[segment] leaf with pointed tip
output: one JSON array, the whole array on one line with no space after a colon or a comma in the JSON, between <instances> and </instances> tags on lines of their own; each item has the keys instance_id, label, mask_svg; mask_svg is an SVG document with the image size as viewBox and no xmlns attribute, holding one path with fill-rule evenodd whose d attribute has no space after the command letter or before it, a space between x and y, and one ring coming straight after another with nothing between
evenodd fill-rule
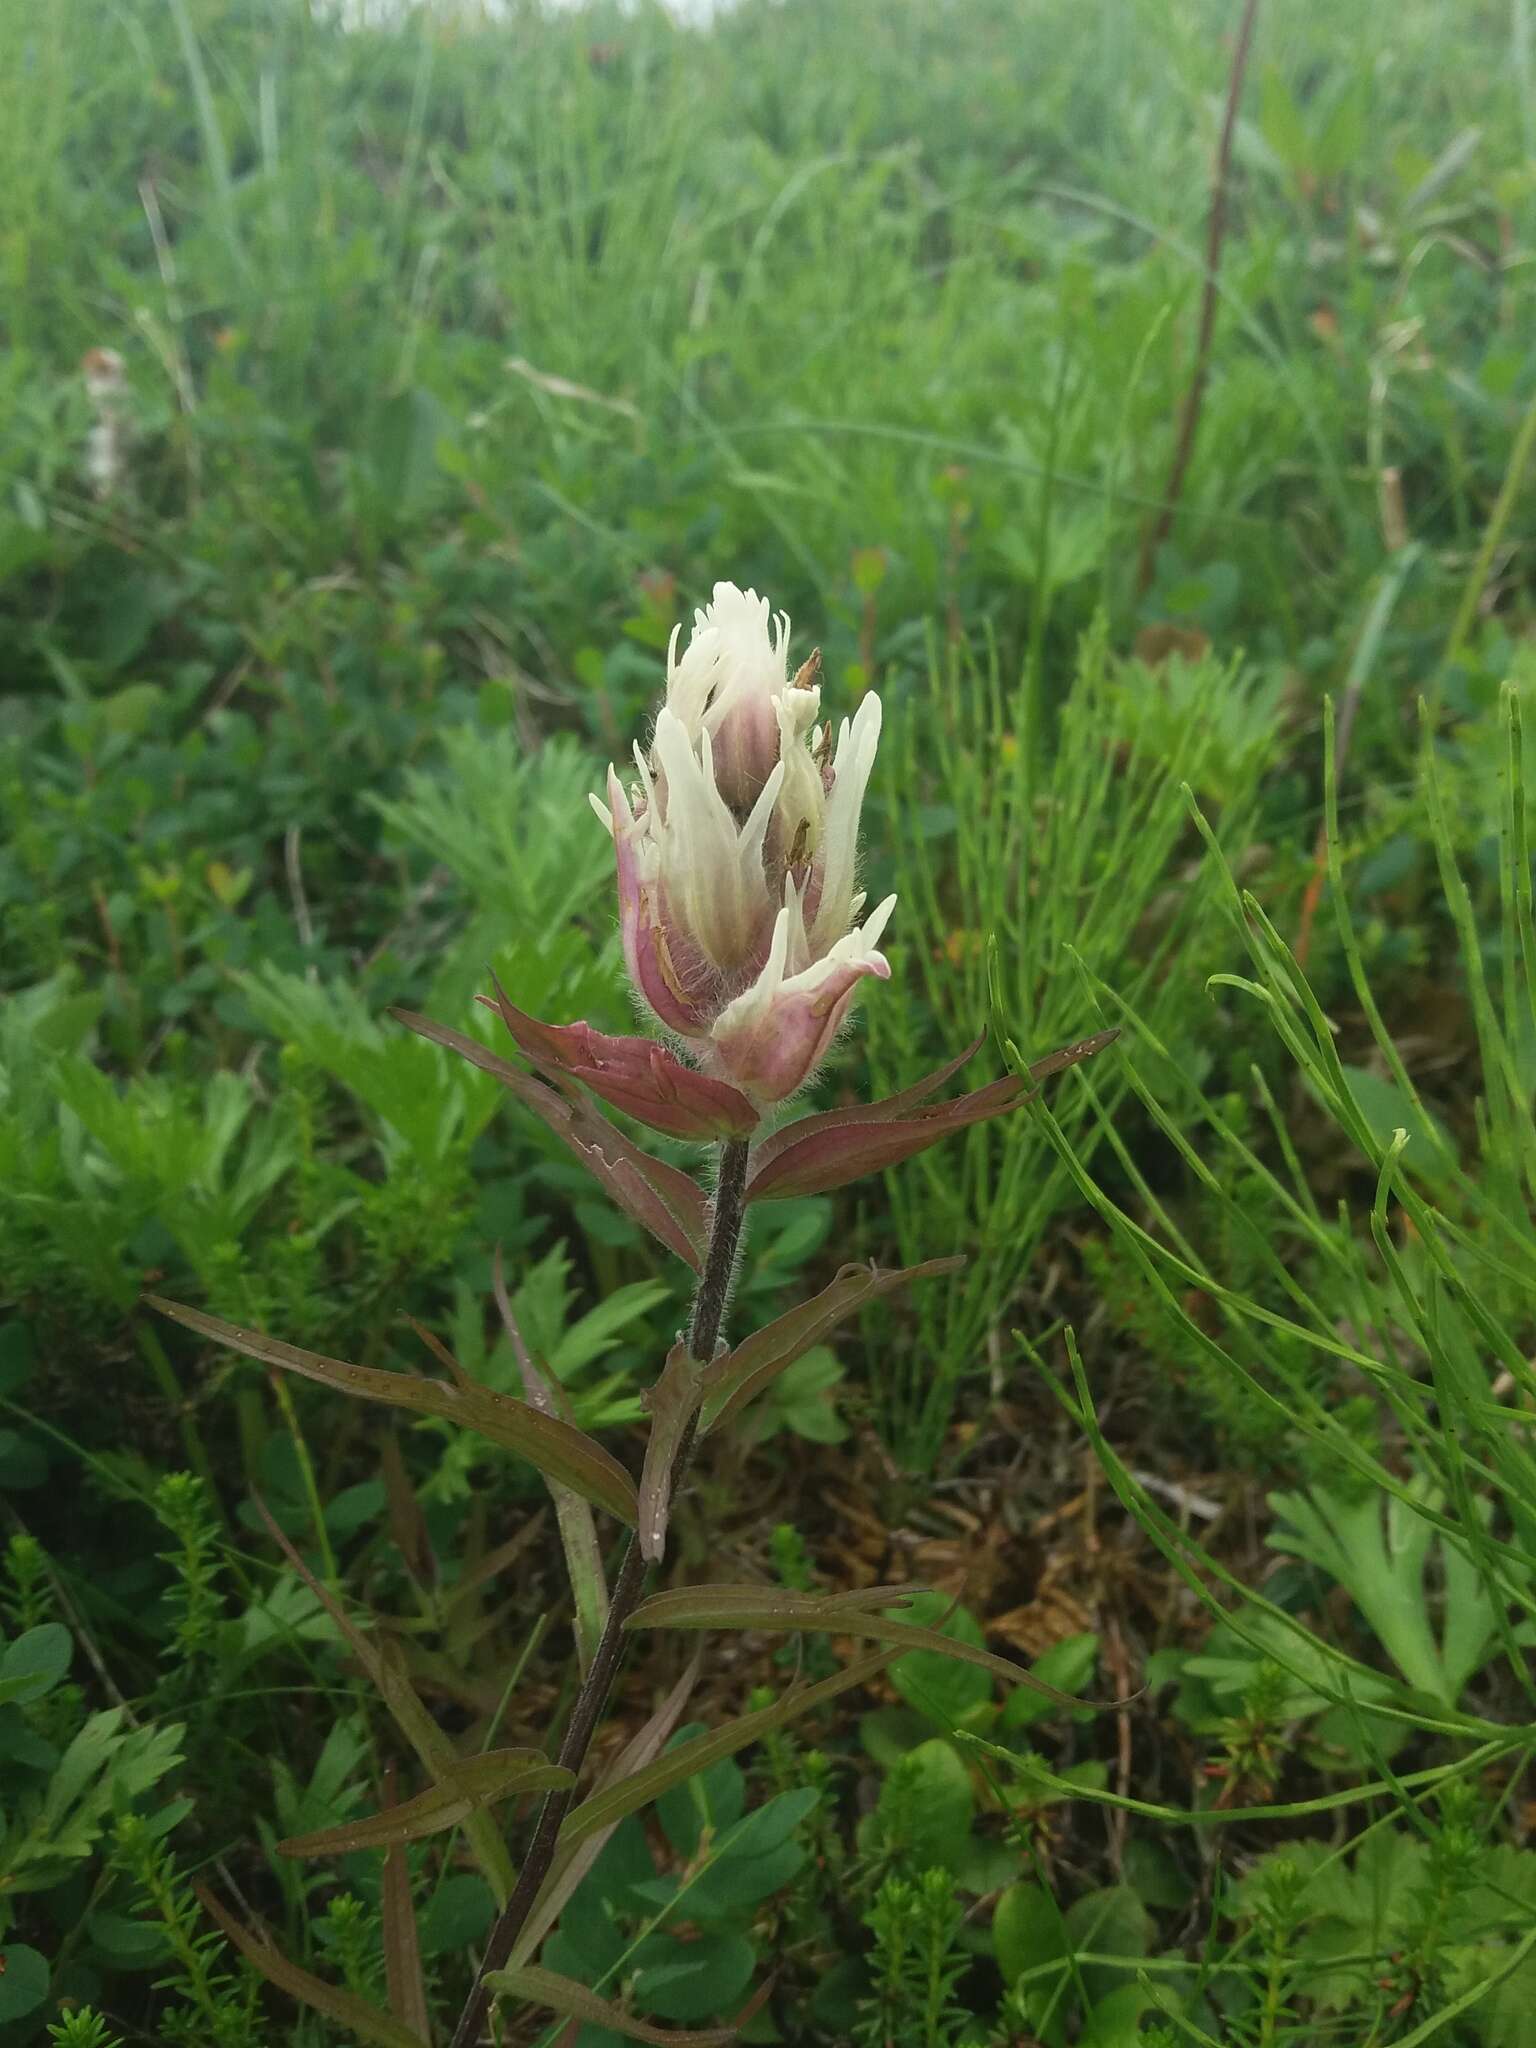
<instances>
[{"instance_id":1,"label":"leaf with pointed tip","mask_svg":"<svg viewBox=\"0 0 1536 2048\"><path fill-rule=\"evenodd\" d=\"M700 1403L705 1370L692 1356L686 1341L679 1341L669 1353L660 1377L642 1398L652 1418L640 1485L637 1528L642 1557L651 1563L662 1559L670 1510L673 1471L678 1449Z\"/></svg>"},{"instance_id":2,"label":"leaf with pointed tip","mask_svg":"<svg viewBox=\"0 0 1536 2048\"><path fill-rule=\"evenodd\" d=\"M486 1980L499 1996L509 1996L566 2017L602 2027L626 2037L663 2048L711 2048L735 2039L735 2026L702 2030L670 2030L648 2024L574 1981L538 1966L526 1966L491 1973Z\"/></svg>"},{"instance_id":3,"label":"leaf with pointed tip","mask_svg":"<svg viewBox=\"0 0 1536 2048\"><path fill-rule=\"evenodd\" d=\"M1029 1064L1026 1071L1029 1080L1037 1084L1056 1073L1084 1062L1104 1050L1122 1035L1119 1027L1113 1027L1058 1049Z\"/></svg>"},{"instance_id":4,"label":"leaf with pointed tip","mask_svg":"<svg viewBox=\"0 0 1536 2048\"><path fill-rule=\"evenodd\" d=\"M845 1265L825 1289L754 1334L707 1369L704 1380L704 1432L729 1421L782 1372L870 1300L920 1279L957 1271L965 1264L963 1255L931 1260L907 1269L881 1269L875 1266ZM644 1488L642 1484L641 1528L644 1528Z\"/></svg>"},{"instance_id":5,"label":"leaf with pointed tip","mask_svg":"<svg viewBox=\"0 0 1536 2048\"><path fill-rule=\"evenodd\" d=\"M633 1480L613 1456L574 1426L481 1386L461 1373L456 1385L413 1374L364 1367L308 1351L157 1296L143 1297L151 1306L194 1331L265 1364L291 1371L343 1392L451 1420L506 1448L629 1524L636 1523L637 1501ZM438 1355L448 1356L431 1338Z\"/></svg>"},{"instance_id":6,"label":"leaf with pointed tip","mask_svg":"<svg viewBox=\"0 0 1536 2048\"><path fill-rule=\"evenodd\" d=\"M565 1788L575 1783L573 1772L551 1763L540 1751L506 1747L459 1760L443 1771L436 1785L403 1803L348 1823L279 1842L279 1852L292 1857L326 1856L414 1841L459 1825L476 1811L512 1795Z\"/></svg>"},{"instance_id":7,"label":"leaf with pointed tip","mask_svg":"<svg viewBox=\"0 0 1536 2048\"><path fill-rule=\"evenodd\" d=\"M899 1650L931 1650L988 1671L1005 1682L1026 1687L1076 1712L1089 1704L1057 1690L1008 1660L932 1629L868 1611L872 1593L817 1595L756 1586L702 1586L665 1590L642 1601L625 1623L625 1628L723 1628L743 1630L792 1631L801 1629L869 1637ZM913 1588L884 1589L885 1601L910 1597Z\"/></svg>"},{"instance_id":8,"label":"leaf with pointed tip","mask_svg":"<svg viewBox=\"0 0 1536 2048\"><path fill-rule=\"evenodd\" d=\"M586 1835L579 1845L551 1870L534 1901L508 1961L515 1967L533 1955L575 1890L595 1862L620 1821L616 1820ZM599 1792L635 1775L659 1756L678 1723L697 1682L702 1664L702 1653L697 1651L675 1687L655 1712L598 1777L594 1790Z\"/></svg>"},{"instance_id":9,"label":"leaf with pointed tip","mask_svg":"<svg viewBox=\"0 0 1536 2048\"><path fill-rule=\"evenodd\" d=\"M767 1167L792 1144L849 1124L890 1121L917 1107L955 1075L980 1050L987 1037L983 1032L961 1053L910 1087L871 1103L852 1103L796 1120L775 1131L754 1148L753 1161L757 1167Z\"/></svg>"},{"instance_id":10,"label":"leaf with pointed tip","mask_svg":"<svg viewBox=\"0 0 1536 2048\"><path fill-rule=\"evenodd\" d=\"M705 1140L752 1135L761 1121L760 1113L746 1097L728 1083L689 1067L655 1040L633 1035L615 1036L598 1032L585 1022L562 1026L548 1024L517 1009L493 974L495 998L479 997L478 1002L497 1011L523 1055L562 1086L567 1078L579 1082L610 1105L669 1136Z\"/></svg>"},{"instance_id":11,"label":"leaf with pointed tip","mask_svg":"<svg viewBox=\"0 0 1536 2048\"><path fill-rule=\"evenodd\" d=\"M789 1722L811 1708L873 1678L886 1666L892 1653L882 1650L859 1657L829 1678L808 1686L792 1686L777 1702L734 1719L693 1738L624 1779L593 1792L567 1815L560 1832L552 1878L588 1836L613 1826L669 1789ZM891 1599L890 1589L883 1589L883 1598Z\"/></svg>"},{"instance_id":12,"label":"leaf with pointed tip","mask_svg":"<svg viewBox=\"0 0 1536 2048\"><path fill-rule=\"evenodd\" d=\"M608 1592L591 1506L583 1497L545 1475L553 1502L574 1603L574 1627L581 1677L587 1676L608 1612ZM526 1346L506 1288L499 1244L492 1262L493 1293L520 1371L528 1404L567 1423L574 1421L569 1400L558 1380L536 1366Z\"/></svg>"},{"instance_id":13,"label":"leaf with pointed tip","mask_svg":"<svg viewBox=\"0 0 1536 2048\"><path fill-rule=\"evenodd\" d=\"M253 1500L268 1530L297 1576L322 1605L378 1692L386 1708L428 1772L439 1783L461 1762L449 1739L417 1695L404 1668L398 1646L386 1638L372 1638L358 1629L330 1591L311 1573L258 1494ZM466 1837L499 1905L505 1905L515 1879L508 1851L489 1815L475 1811L466 1822Z\"/></svg>"},{"instance_id":14,"label":"leaf with pointed tip","mask_svg":"<svg viewBox=\"0 0 1536 2048\"><path fill-rule=\"evenodd\" d=\"M391 2013L424 2041L430 2041L431 2032L417 1923L411 1895L409 1868L403 1847L397 1842L386 1851L381 1882L381 1927L388 2001ZM384 1796L386 1808L396 1807L396 1766L390 1763L385 1772Z\"/></svg>"},{"instance_id":15,"label":"leaf with pointed tip","mask_svg":"<svg viewBox=\"0 0 1536 2048\"><path fill-rule=\"evenodd\" d=\"M268 1939L259 1938L234 1920L203 1885L194 1887L200 1903L236 1950L267 1980L302 2003L322 2013L360 2040L379 2044L379 2048L425 2048L425 2037L357 1995L328 1983L288 1960Z\"/></svg>"},{"instance_id":16,"label":"leaf with pointed tip","mask_svg":"<svg viewBox=\"0 0 1536 2048\"><path fill-rule=\"evenodd\" d=\"M652 1157L626 1137L583 1097L553 1089L469 1036L411 1012L395 1008L391 1014L415 1033L458 1053L499 1080L549 1127L622 1209L697 1272L701 1266L708 1225L707 1201L702 1189L687 1173Z\"/></svg>"},{"instance_id":17,"label":"leaf with pointed tip","mask_svg":"<svg viewBox=\"0 0 1536 2048\"><path fill-rule=\"evenodd\" d=\"M865 1175L897 1164L953 1133L1015 1109L1028 1098L1025 1082L1009 1075L967 1095L913 1110L899 1117L842 1122L799 1137L768 1162L755 1164L748 1181L746 1200L815 1194L835 1189Z\"/></svg>"},{"instance_id":18,"label":"leaf with pointed tip","mask_svg":"<svg viewBox=\"0 0 1536 2048\"><path fill-rule=\"evenodd\" d=\"M1025 1076L1011 1075L947 1102L918 1106L970 1057L976 1046L914 1086L873 1104L852 1106L792 1123L754 1149L746 1200L815 1194L832 1190L862 1176L900 1163L950 1134L1009 1111L1032 1099L1026 1081L1035 1083L1095 1055L1119 1036L1118 1030L1109 1030L1055 1051L1032 1064Z\"/></svg>"}]
</instances>

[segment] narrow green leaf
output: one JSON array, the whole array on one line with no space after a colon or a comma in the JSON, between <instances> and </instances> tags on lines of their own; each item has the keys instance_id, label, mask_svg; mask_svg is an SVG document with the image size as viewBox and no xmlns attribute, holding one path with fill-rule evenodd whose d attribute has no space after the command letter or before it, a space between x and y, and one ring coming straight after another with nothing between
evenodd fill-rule
<instances>
[{"instance_id":1,"label":"narrow green leaf","mask_svg":"<svg viewBox=\"0 0 1536 2048\"><path fill-rule=\"evenodd\" d=\"M229 1941L259 1974L300 2002L324 2014L359 2040L380 2044L380 2048L424 2048L424 2037L357 1995L328 1983L291 1962L268 1940L254 1935L229 1916L206 1888L196 1886L198 1900Z\"/></svg>"},{"instance_id":2,"label":"narrow green leaf","mask_svg":"<svg viewBox=\"0 0 1536 2048\"><path fill-rule=\"evenodd\" d=\"M437 1784L409 1800L352 1822L279 1842L280 1852L295 1857L333 1855L415 1841L458 1825L480 1808L515 1794L560 1789L575 1783L572 1772L549 1762L539 1750L510 1748L490 1751L458 1761L442 1770Z\"/></svg>"},{"instance_id":3,"label":"narrow green leaf","mask_svg":"<svg viewBox=\"0 0 1536 2048\"><path fill-rule=\"evenodd\" d=\"M831 1330L874 1298L920 1279L956 1271L965 1264L964 1256L952 1256L901 1269L881 1269L875 1266L846 1265L820 1294L784 1314L708 1367L705 1374L705 1431L730 1420L791 1364L825 1338Z\"/></svg>"},{"instance_id":4,"label":"narrow green leaf","mask_svg":"<svg viewBox=\"0 0 1536 2048\"><path fill-rule=\"evenodd\" d=\"M499 1995L513 1997L566 2017L610 2029L627 2037L664 2048L704 2048L734 2040L736 2027L678 2031L656 2027L614 2005L572 1980L535 1965L495 1972L487 1980Z\"/></svg>"},{"instance_id":5,"label":"narrow green leaf","mask_svg":"<svg viewBox=\"0 0 1536 2048\"><path fill-rule=\"evenodd\" d=\"M608 1452L572 1425L474 1383L465 1376L455 1386L408 1372L382 1371L317 1354L151 1294L145 1302L197 1333L267 1365L290 1371L345 1393L449 1419L526 1458L536 1468L633 1526L637 1515L636 1491L627 1471Z\"/></svg>"},{"instance_id":6,"label":"narrow green leaf","mask_svg":"<svg viewBox=\"0 0 1536 2048\"><path fill-rule=\"evenodd\" d=\"M272 1537L299 1578L318 1599L374 1685L392 1718L435 1781L442 1781L461 1763L451 1742L415 1692L395 1644L360 1631L330 1591L316 1579L257 1495L254 1501ZM489 1815L473 1811L465 1825L470 1845L499 1905L504 1905L511 1891L514 1875L509 1853Z\"/></svg>"},{"instance_id":7,"label":"narrow green leaf","mask_svg":"<svg viewBox=\"0 0 1536 2048\"><path fill-rule=\"evenodd\" d=\"M1027 1687L1063 1706L1076 1709L1094 1703L1077 1700L1038 1679L1022 1667L999 1656L927 1628L865 1611L872 1599L872 1591L851 1597L845 1594L814 1595L754 1586L723 1587L706 1585L668 1590L643 1600L626 1623L626 1628L725 1628L774 1631L812 1630L866 1636L900 1649L927 1649L980 1667L1009 1684ZM883 1591L886 1602L911 1595L909 1589Z\"/></svg>"}]
</instances>

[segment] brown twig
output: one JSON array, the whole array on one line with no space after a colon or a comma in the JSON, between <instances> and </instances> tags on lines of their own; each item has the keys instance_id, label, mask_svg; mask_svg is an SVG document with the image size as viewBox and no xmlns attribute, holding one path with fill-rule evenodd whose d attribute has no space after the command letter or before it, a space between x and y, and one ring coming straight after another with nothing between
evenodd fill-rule
<instances>
[{"instance_id":1,"label":"brown twig","mask_svg":"<svg viewBox=\"0 0 1536 2048\"><path fill-rule=\"evenodd\" d=\"M505 1966L553 1861L560 1831L574 1798L573 1787L547 1794L516 1884L487 1941L486 1950L452 2038L451 2048L470 2048L477 2041L490 2004L489 1977ZM748 1143L734 1139L722 1145L709 1245L693 1303L688 1334L691 1356L707 1362L714 1357L733 1281L744 1216ZM636 1533L631 1538L610 1596L609 1612L587 1675L580 1688L557 1760L562 1767L579 1775L625 1650L624 1627L642 1597L648 1572ZM672 1469L672 1492L674 1499L691 1457L694 1433L691 1423L683 1435Z\"/></svg>"},{"instance_id":2,"label":"brown twig","mask_svg":"<svg viewBox=\"0 0 1536 2048\"><path fill-rule=\"evenodd\" d=\"M1169 533L1177 509L1193 448L1207 381L1218 299L1218 281L1227 221L1229 172L1236 121L1258 7L1258 0L1246 0L1231 63L1223 122L1214 166L1199 330L1194 365L1181 412L1174 453L1157 515L1143 531L1136 584L1137 596L1144 595L1151 584L1158 554Z\"/></svg>"}]
</instances>

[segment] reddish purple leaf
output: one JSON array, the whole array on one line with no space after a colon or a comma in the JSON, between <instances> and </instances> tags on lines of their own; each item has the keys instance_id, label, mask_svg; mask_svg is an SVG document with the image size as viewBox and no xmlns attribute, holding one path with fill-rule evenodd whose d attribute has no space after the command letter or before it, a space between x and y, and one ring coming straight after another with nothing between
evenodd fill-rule
<instances>
[{"instance_id":1,"label":"reddish purple leaf","mask_svg":"<svg viewBox=\"0 0 1536 2048\"><path fill-rule=\"evenodd\" d=\"M381 1883L381 1916L388 2002L391 2013L424 2042L432 2037L415 1911L411 1897L409 1869L403 1847L396 1842L385 1852ZM386 1769L384 1791L386 1807L396 1806L396 1766L392 1763Z\"/></svg>"},{"instance_id":2,"label":"reddish purple leaf","mask_svg":"<svg viewBox=\"0 0 1536 2048\"><path fill-rule=\"evenodd\" d=\"M697 1272L707 1234L707 1203L703 1192L687 1173L651 1157L625 1136L580 1095L559 1092L465 1034L413 1013L395 1008L390 1014L416 1033L459 1054L500 1081L556 1134L622 1209Z\"/></svg>"},{"instance_id":3,"label":"reddish purple leaf","mask_svg":"<svg viewBox=\"0 0 1536 2048\"><path fill-rule=\"evenodd\" d=\"M1038 1081L1094 1056L1120 1035L1112 1029L1060 1049L1032 1064L1026 1077L1011 1075L944 1103L916 1107L971 1056L981 1041L912 1087L873 1104L853 1106L806 1118L773 1135L754 1151L747 1200L822 1193L905 1160L952 1133L1004 1113L1031 1099L1027 1081Z\"/></svg>"},{"instance_id":4,"label":"reddish purple leaf","mask_svg":"<svg viewBox=\"0 0 1536 2048\"><path fill-rule=\"evenodd\" d=\"M760 1123L759 1113L744 1095L727 1083L695 1071L654 1040L639 1036L617 1036L598 1032L585 1022L556 1027L516 1009L493 975L496 997L477 1000L498 1012L524 1056L552 1077L577 1080L615 1107L670 1136L703 1140L750 1135Z\"/></svg>"},{"instance_id":5,"label":"reddish purple leaf","mask_svg":"<svg viewBox=\"0 0 1536 2048\"><path fill-rule=\"evenodd\" d=\"M1025 1081L1010 1075L972 1093L889 1120L838 1123L822 1127L792 1142L765 1164L755 1164L748 1181L747 1200L814 1194L836 1189L864 1175L895 1165L954 1132L1012 1110L1028 1098Z\"/></svg>"},{"instance_id":6,"label":"reddish purple leaf","mask_svg":"<svg viewBox=\"0 0 1536 2048\"><path fill-rule=\"evenodd\" d=\"M849 1124L891 1120L916 1107L954 1076L979 1051L986 1038L982 1033L963 1052L906 1089L872 1103L855 1103L793 1121L763 1140L754 1151L754 1165L765 1168L792 1144L821 1132Z\"/></svg>"}]
</instances>

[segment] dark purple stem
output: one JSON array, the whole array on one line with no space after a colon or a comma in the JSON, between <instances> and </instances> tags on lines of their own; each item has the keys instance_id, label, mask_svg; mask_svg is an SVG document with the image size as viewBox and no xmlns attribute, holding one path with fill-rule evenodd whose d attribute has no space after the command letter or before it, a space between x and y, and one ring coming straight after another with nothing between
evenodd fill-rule
<instances>
[{"instance_id":1,"label":"dark purple stem","mask_svg":"<svg viewBox=\"0 0 1536 2048\"><path fill-rule=\"evenodd\" d=\"M452 2038L451 2048L475 2048L491 2002L488 1977L505 1966L552 1864L562 1825L575 1797L575 1786L547 1794L514 1888L491 1932L480 1966ZM734 1274L744 1217L748 1141L731 1140L722 1145L708 1248L693 1302L688 1333L690 1351L697 1360L712 1360L720 1336ZM647 1572L636 1534L632 1534L610 1596L607 1620L578 1696L556 1761L578 1776L602 1715L625 1648L624 1627L643 1596ZM695 1431L690 1421L673 1462L671 1489L675 1500L691 1456Z\"/></svg>"}]
</instances>

